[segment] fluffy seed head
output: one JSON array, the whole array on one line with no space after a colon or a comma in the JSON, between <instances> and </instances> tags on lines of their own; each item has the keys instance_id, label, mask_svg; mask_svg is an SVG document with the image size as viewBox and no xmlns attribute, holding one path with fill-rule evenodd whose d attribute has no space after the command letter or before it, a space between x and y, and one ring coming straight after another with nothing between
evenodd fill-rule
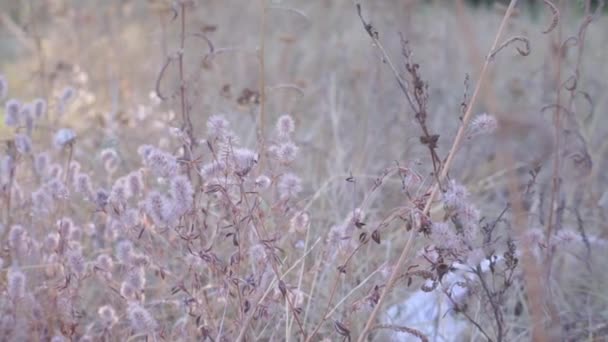
<instances>
[{"instance_id":1,"label":"fluffy seed head","mask_svg":"<svg viewBox=\"0 0 608 342\"><path fill-rule=\"evenodd\" d=\"M281 199L285 199L292 198L298 195L302 190L301 179L293 173L287 173L282 175L278 183L278 189Z\"/></svg>"},{"instance_id":2,"label":"fluffy seed head","mask_svg":"<svg viewBox=\"0 0 608 342\"><path fill-rule=\"evenodd\" d=\"M487 135L492 133L498 128L498 123L497 119L493 116L486 113L482 113L473 119L470 124L469 129L468 135L467 135L469 139L473 137L483 135Z\"/></svg>"},{"instance_id":3,"label":"fluffy seed head","mask_svg":"<svg viewBox=\"0 0 608 342\"><path fill-rule=\"evenodd\" d=\"M17 269L12 269L8 271L7 280L7 288L9 296L14 300L22 298L25 296L26 277L24 273Z\"/></svg>"},{"instance_id":4,"label":"fluffy seed head","mask_svg":"<svg viewBox=\"0 0 608 342\"><path fill-rule=\"evenodd\" d=\"M85 173L78 173L74 178L74 183L75 181L74 187L76 191L80 193L87 198L92 199L94 194L93 187L91 181L91 179L89 175Z\"/></svg>"},{"instance_id":5,"label":"fluffy seed head","mask_svg":"<svg viewBox=\"0 0 608 342\"><path fill-rule=\"evenodd\" d=\"M137 298L137 289L135 288L130 284L125 281L121 283L120 292L120 294L125 298L130 301L136 300Z\"/></svg>"},{"instance_id":6,"label":"fluffy seed head","mask_svg":"<svg viewBox=\"0 0 608 342\"><path fill-rule=\"evenodd\" d=\"M296 159L298 151L298 147L291 141L286 141L288 142L283 143L277 147L276 151L277 159L281 162L286 164L292 162Z\"/></svg>"},{"instance_id":7,"label":"fluffy seed head","mask_svg":"<svg viewBox=\"0 0 608 342\"><path fill-rule=\"evenodd\" d=\"M13 127L20 125L20 118L19 114L21 109L21 104L16 99L11 99L6 102L5 107L5 116L4 121L6 126Z\"/></svg>"},{"instance_id":8,"label":"fluffy seed head","mask_svg":"<svg viewBox=\"0 0 608 342\"><path fill-rule=\"evenodd\" d=\"M191 183L187 177L183 175L179 175L171 180L170 187L170 191L176 205L177 214L180 215L185 213L192 208L194 191Z\"/></svg>"},{"instance_id":9,"label":"fluffy seed head","mask_svg":"<svg viewBox=\"0 0 608 342\"><path fill-rule=\"evenodd\" d=\"M106 254L101 254L97 257L96 262L96 266L106 271L112 271L114 264L111 256L110 256Z\"/></svg>"},{"instance_id":10,"label":"fluffy seed head","mask_svg":"<svg viewBox=\"0 0 608 342\"><path fill-rule=\"evenodd\" d=\"M218 161L212 161L212 162L205 164L201 167L201 172L202 176L206 179L218 177L219 176L226 172L226 164L222 162Z\"/></svg>"},{"instance_id":11,"label":"fluffy seed head","mask_svg":"<svg viewBox=\"0 0 608 342\"><path fill-rule=\"evenodd\" d=\"M444 193L442 198L444 203L448 208L453 209L457 209L462 207L466 205L469 194L465 187L457 183L453 180L451 180L445 193Z\"/></svg>"},{"instance_id":12,"label":"fluffy seed head","mask_svg":"<svg viewBox=\"0 0 608 342\"><path fill-rule=\"evenodd\" d=\"M434 222L432 228L431 233L431 237L433 241L438 247L446 249L452 249L457 248L460 244L460 238L456 234L455 230L446 222Z\"/></svg>"},{"instance_id":13,"label":"fluffy seed head","mask_svg":"<svg viewBox=\"0 0 608 342\"><path fill-rule=\"evenodd\" d=\"M66 257L69 268L72 274L76 275L78 279L80 278L85 274L86 270L86 263L84 257L83 257L81 248L75 248L68 251Z\"/></svg>"},{"instance_id":14,"label":"fluffy seed head","mask_svg":"<svg viewBox=\"0 0 608 342\"><path fill-rule=\"evenodd\" d=\"M148 215L153 221L156 226L160 227L164 227L170 224L173 218L174 209L173 206L174 203L158 192L154 191L148 195L145 204L145 210Z\"/></svg>"},{"instance_id":15,"label":"fluffy seed head","mask_svg":"<svg viewBox=\"0 0 608 342\"><path fill-rule=\"evenodd\" d=\"M134 288L140 291L143 291L145 287L146 279L145 275L145 271L143 267L134 267L127 273L126 282L127 282Z\"/></svg>"},{"instance_id":16,"label":"fluffy seed head","mask_svg":"<svg viewBox=\"0 0 608 342\"><path fill-rule=\"evenodd\" d=\"M114 149L108 148L101 151L101 159L105 169L108 173L112 174L117 171L119 162L118 154L117 153Z\"/></svg>"},{"instance_id":17,"label":"fluffy seed head","mask_svg":"<svg viewBox=\"0 0 608 342\"><path fill-rule=\"evenodd\" d=\"M56 148L60 149L64 147L69 144L73 143L76 139L76 135L74 131L70 129L66 128L61 128L63 129L58 130L55 135L54 138L54 144Z\"/></svg>"},{"instance_id":18,"label":"fluffy seed head","mask_svg":"<svg viewBox=\"0 0 608 342\"><path fill-rule=\"evenodd\" d=\"M106 305L101 307L98 310L98 315L99 315L103 325L106 326L110 326L114 324L118 321L115 311L112 306Z\"/></svg>"},{"instance_id":19,"label":"fluffy seed head","mask_svg":"<svg viewBox=\"0 0 608 342\"><path fill-rule=\"evenodd\" d=\"M229 122L227 121L223 115L212 115L207 122L207 129L209 137L223 139L230 130L229 126Z\"/></svg>"},{"instance_id":20,"label":"fluffy seed head","mask_svg":"<svg viewBox=\"0 0 608 342\"><path fill-rule=\"evenodd\" d=\"M290 223L291 229L296 231L297 232L301 233L305 233L309 226L310 219L310 215L306 212L299 212L294 215L290 221Z\"/></svg>"},{"instance_id":21,"label":"fluffy seed head","mask_svg":"<svg viewBox=\"0 0 608 342\"><path fill-rule=\"evenodd\" d=\"M123 263L124 264L129 264L130 262L131 257L134 252L133 244L128 240L123 240L119 242L118 242L116 246L115 255L119 262Z\"/></svg>"},{"instance_id":22,"label":"fluffy seed head","mask_svg":"<svg viewBox=\"0 0 608 342\"><path fill-rule=\"evenodd\" d=\"M20 134L16 134L14 140L15 146L18 152L23 155L29 155L32 151L32 142L29 136L25 135L26 134L18 133Z\"/></svg>"},{"instance_id":23,"label":"fluffy seed head","mask_svg":"<svg viewBox=\"0 0 608 342\"><path fill-rule=\"evenodd\" d=\"M115 205L123 206L126 205L127 201L130 197L130 194L126 185L126 178L120 178L115 181L112 187L110 193L109 201Z\"/></svg>"},{"instance_id":24,"label":"fluffy seed head","mask_svg":"<svg viewBox=\"0 0 608 342\"><path fill-rule=\"evenodd\" d=\"M156 321L148 311L144 308L135 302L131 302L127 309L127 316L130 322L133 329L139 333L150 333L155 331L158 325Z\"/></svg>"},{"instance_id":25,"label":"fluffy seed head","mask_svg":"<svg viewBox=\"0 0 608 342\"><path fill-rule=\"evenodd\" d=\"M4 75L0 75L0 101L4 100L8 92L8 83Z\"/></svg>"},{"instance_id":26,"label":"fluffy seed head","mask_svg":"<svg viewBox=\"0 0 608 342\"><path fill-rule=\"evenodd\" d=\"M9 237L9 245L12 249L17 250L21 249L23 245L25 242L26 233L24 228L20 225L15 225L10 228L8 239Z\"/></svg>"},{"instance_id":27,"label":"fluffy seed head","mask_svg":"<svg viewBox=\"0 0 608 342\"><path fill-rule=\"evenodd\" d=\"M289 139L290 135L294 132L295 128L295 124L293 119L290 115L286 114L278 118L276 125L276 129L278 136L282 139Z\"/></svg>"},{"instance_id":28,"label":"fluffy seed head","mask_svg":"<svg viewBox=\"0 0 608 342\"><path fill-rule=\"evenodd\" d=\"M47 104L45 100L40 98L34 100L33 104L34 110L34 117L39 120L40 119L46 115L47 108Z\"/></svg>"},{"instance_id":29,"label":"fluffy seed head","mask_svg":"<svg viewBox=\"0 0 608 342\"><path fill-rule=\"evenodd\" d=\"M48 153L47 152L43 152L38 154L37 154L34 160L34 165L36 173L40 176L45 176L50 162L50 158Z\"/></svg>"},{"instance_id":30,"label":"fluffy seed head","mask_svg":"<svg viewBox=\"0 0 608 342\"><path fill-rule=\"evenodd\" d=\"M234 157L236 165L236 172L241 175L246 174L258 161L258 155L253 151L248 149L242 148L234 149Z\"/></svg>"},{"instance_id":31,"label":"fluffy seed head","mask_svg":"<svg viewBox=\"0 0 608 342\"><path fill-rule=\"evenodd\" d=\"M145 161L146 166L157 176L162 177L169 178L177 174L178 166L177 159L172 155L163 151L157 149L153 149L149 154Z\"/></svg>"},{"instance_id":32,"label":"fluffy seed head","mask_svg":"<svg viewBox=\"0 0 608 342\"><path fill-rule=\"evenodd\" d=\"M255 183L256 187L263 189L267 189L271 184L271 181L269 177L265 175L261 175L256 178Z\"/></svg>"},{"instance_id":33,"label":"fluffy seed head","mask_svg":"<svg viewBox=\"0 0 608 342\"><path fill-rule=\"evenodd\" d=\"M129 191L132 196L136 196L142 193L144 187L143 176L142 172L138 171L130 172L127 176L127 184Z\"/></svg>"}]
</instances>

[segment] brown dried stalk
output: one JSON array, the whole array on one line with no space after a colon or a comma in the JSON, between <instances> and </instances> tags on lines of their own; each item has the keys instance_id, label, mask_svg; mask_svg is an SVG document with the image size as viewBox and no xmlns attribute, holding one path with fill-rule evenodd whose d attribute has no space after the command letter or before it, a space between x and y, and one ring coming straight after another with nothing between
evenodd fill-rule
<instances>
[{"instance_id":1,"label":"brown dried stalk","mask_svg":"<svg viewBox=\"0 0 608 342\"><path fill-rule=\"evenodd\" d=\"M491 60L486 58L481 70L478 82L476 86L469 105L463 119L447 157L440 174L439 181L435 183L423 211L424 214L428 213L440 186L439 182L445 179L452 163L455 155L465 135L467 125L471 118L475 101L479 95L481 89L485 79L485 76L489 67ZM359 337L358 341L363 342L368 332L371 328L388 293L393 286L398 276L400 270L405 263L414 235L413 230L410 230L408 238L405 247L404 247L384 290L378 302L367 321ZM514 9L517 0L511 0L500 25L493 44L489 51L494 51L498 45L498 42L509 18Z\"/></svg>"}]
</instances>

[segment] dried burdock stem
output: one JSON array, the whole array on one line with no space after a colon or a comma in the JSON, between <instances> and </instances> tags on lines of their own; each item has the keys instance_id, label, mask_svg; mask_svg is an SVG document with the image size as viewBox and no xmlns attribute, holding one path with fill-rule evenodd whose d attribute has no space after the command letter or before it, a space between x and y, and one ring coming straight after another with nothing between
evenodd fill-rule
<instances>
[{"instance_id":1,"label":"dried burdock stem","mask_svg":"<svg viewBox=\"0 0 608 342\"><path fill-rule=\"evenodd\" d=\"M471 119L475 102L484 83L486 74L490 64L490 59L486 58L481 70L478 81L468 107L444 164L443 165L439 179L440 182L445 179L455 156L455 154L464 138L468 123ZM406 244L401 253L387 282L387 287L383 290L378 303L370 315L357 341L362 342L365 340L367 333L372 327L377 316L388 293L392 288L398 276L399 271L405 263L414 235L414 230L411 230L407 239ZM518 0L511 0L499 27L492 46L489 51L494 51L498 44L507 22L511 15ZM439 181L433 187L423 210L423 214L427 214L431 207L435 197L440 188Z\"/></svg>"},{"instance_id":2,"label":"dried burdock stem","mask_svg":"<svg viewBox=\"0 0 608 342\"><path fill-rule=\"evenodd\" d=\"M550 10L552 14L552 20L548 28L546 29L541 33L546 34L547 34L554 30L557 26L558 24L560 19L560 15L559 11L556 6L551 1L547 0L542 0L545 4Z\"/></svg>"},{"instance_id":3,"label":"dried burdock stem","mask_svg":"<svg viewBox=\"0 0 608 342\"><path fill-rule=\"evenodd\" d=\"M412 63L410 59L411 55L407 47L407 43L401 34L400 37L403 57L406 59L406 68L412 77L414 85L413 98L410 91L408 82L402 78L383 46L379 40L379 35L375 28L363 18L361 4L355 3L359 18L369 36L380 52L383 62L388 64L402 92L405 96L424 134L420 139L421 143L429 148L433 165L433 170L435 177L437 177L440 160L436 152L439 135L429 133L426 124L427 111L426 113L426 84L422 81L418 72L419 64Z\"/></svg>"}]
</instances>

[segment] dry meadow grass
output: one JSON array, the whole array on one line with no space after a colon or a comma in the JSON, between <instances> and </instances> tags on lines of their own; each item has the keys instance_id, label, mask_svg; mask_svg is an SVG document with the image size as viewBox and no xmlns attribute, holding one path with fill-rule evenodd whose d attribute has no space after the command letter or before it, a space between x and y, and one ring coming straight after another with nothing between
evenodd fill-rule
<instances>
[{"instance_id":1,"label":"dry meadow grass","mask_svg":"<svg viewBox=\"0 0 608 342\"><path fill-rule=\"evenodd\" d=\"M341 340L504 341L605 341L608 335L607 258L608 254L608 153L606 113L608 109L608 20L587 1L541 1L535 12L525 4L472 8L460 1L327 1L78 0L20 1L0 0L0 266L0 341L337 341ZM433 319L427 322L400 320L400 313L418 306Z\"/></svg>"}]
</instances>

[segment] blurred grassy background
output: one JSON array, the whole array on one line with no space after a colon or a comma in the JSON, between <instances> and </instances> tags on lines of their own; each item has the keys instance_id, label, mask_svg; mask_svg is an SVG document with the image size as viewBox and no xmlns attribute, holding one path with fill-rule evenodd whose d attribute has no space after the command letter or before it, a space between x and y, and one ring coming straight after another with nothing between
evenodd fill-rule
<instances>
[{"instance_id":1,"label":"blurred grassy background","mask_svg":"<svg viewBox=\"0 0 608 342\"><path fill-rule=\"evenodd\" d=\"M255 144L256 104L238 100L246 89L257 92L260 78L257 51L263 36L267 93L267 127L282 113L292 113L297 121L297 141L301 147L297 168L304 177L308 196L323 187L325 196L314 199L314 230L321 231L342 220L381 170L399 161L425 175L431 170L426 148L419 143L419 129L392 76L371 46L351 1L319 0L267 1L266 28L262 35L260 1L216 1L198 1L187 17L186 64L188 92L195 128L203 136L205 120L214 113L225 113L247 144ZM0 71L11 83L9 96L27 100L41 95L52 103L66 85L76 88L80 96L56 125L73 127L81 137L77 159L94 167L99 146L115 146L125 161L122 169L130 171L139 160L135 152L139 144L153 142L170 147L168 136L171 127L178 126L177 68L171 63L159 87L169 100L159 104L151 97L162 65L179 47L178 22L172 20L171 0L135 0L113 1L75 0L22 1L0 0ZM522 57L511 47L498 54L482 100L475 108L476 113L496 109L509 134L510 140L489 137L476 144L464 144L451 175L464 181L475 194L476 202L488 215L502 211L505 200L501 166L494 163L497 146L512 145L518 161L526 161L532 154L546 154L542 141L551 135L550 113L540 110L555 100L551 57L557 32L542 34L552 18L538 1L535 5L521 4L504 37L524 35L531 41L531 55ZM458 126L467 75L473 88L480 64L491 43L504 10L496 4L466 7L460 12L455 1L361 0L365 16L371 21L392 58L403 69L398 32L403 33L421 66L422 78L429 83L429 127L440 135L439 154L445 156ZM606 113L608 106L608 19L604 16L589 27L578 88L587 93L592 105L583 97L575 98L574 122L567 128L577 133L575 140L566 142L592 159L591 174L581 182L574 176L568 185L569 205L583 205L592 232L608 237L603 209L597 204L608 185L608 151ZM579 0L562 12L562 39L576 34L583 16ZM386 189L372 210L381 212L400 200L400 183ZM564 60L565 76L573 72L576 64L575 51L568 50ZM354 190L342 180L351 172L361 179L360 187ZM386 238L388 256L402 237L398 233ZM599 274L589 286L599 293L607 275ZM203 35L211 41L216 54L210 55L208 43L195 34ZM576 311L577 304L564 299L565 310ZM576 225L576 217L567 214L565 224ZM594 305L605 306L608 300L601 297ZM1 136L9 135L7 128L0 127ZM384 256L370 256L370 260L386 260ZM362 272L378 266L372 262ZM584 194L574 199L575 189Z\"/></svg>"}]
</instances>

